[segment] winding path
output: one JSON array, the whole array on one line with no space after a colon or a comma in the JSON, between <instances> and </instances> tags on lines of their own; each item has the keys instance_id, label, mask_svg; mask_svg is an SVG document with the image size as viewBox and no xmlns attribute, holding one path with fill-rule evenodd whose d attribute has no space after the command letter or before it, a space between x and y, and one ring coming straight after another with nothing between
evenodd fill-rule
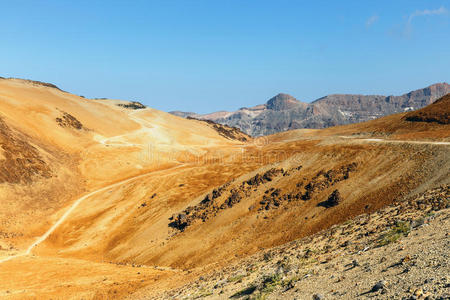
<instances>
[{"instance_id":1,"label":"winding path","mask_svg":"<svg viewBox=\"0 0 450 300\"><path fill-rule=\"evenodd\" d=\"M126 179L116 183L112 184L91 192L77 199L62 216L58 219L56 223L52 226L41 236L27 248L24 252L0 259L0 263L6 262L15 258L26 256L31 254L32 250L47 239L68 217L82 202L92 196L112 188L131 182L131 181L161 172L169 170L168 168L163 170L155 171L150 172ZM339 136L340 138L356 140L363 141L385 143L399 143L422 144L445 145L450 145L450 142L413 141L395 140L388 140L376 138L359 138L348 136ZM139 122L143 127L147 127L142 123L147 121L134 117L132 118ZM174 169L179 168L187 164L183 164L169 169ZM131 116L133 113L128 114ZM102 144L106 144L103 141Z\"/></svg>"},{"instance_id":2,"label":"winding path","mask_svg":"<svg viewBox=\"0 0 450 300\"><path fill-rule=\"evenodd\" d=\"M37 246L43 242L55 231L82 202L92 196L107 190L133 181L147 176L156 174L165 171L179 168L184 166L188 164L182 164L172 168L156 171L154 171L132 177L110 185L104 187L96 190L87 194L76 200L62 216L58 219L56 223L47 230L43 235L38 238L23 252L7 257L0 259L0 263L2 263L16 258L25 256L30 255L32 250Z\"/></svg>"},{"instance_id":3,"label":"winding path","mask_svg":"<svg viewBox=\"0 0 450 300\"><path fill-rule=\"evenodd\" d=\"M380 143L398 143L417 144L421 144L440 145L450 145L450 142L442 142L424 141L404 140L391 140L376 138L359 138L348 136L339 136L340 138L356 140L357 141L379 142Z\"/></svg>"},{"instance_id":4,"label":"winding path","mask_svg":"<svg viewBox=\"0 0 450 300\"><path fill-rule=\"evenodd\" d=\"M147 133L152 130L154 130L157 126L154 124L152 124L148 121L133 115L143 110L135 111L126 113L130 119L141 125L141 128L131 132L120 135L109 137L103 138L97 141L105 146L128 147L136 147L143 146L143 144L129 143L121 138L132 135L137 135L141 132L143 133Z\"/></svg>"}]
</instances>

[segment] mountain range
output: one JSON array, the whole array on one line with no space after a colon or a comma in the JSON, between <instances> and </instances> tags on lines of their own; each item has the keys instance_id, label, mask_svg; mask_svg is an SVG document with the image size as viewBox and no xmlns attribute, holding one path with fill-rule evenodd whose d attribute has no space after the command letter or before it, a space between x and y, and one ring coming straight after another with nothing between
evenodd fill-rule
<instances>
[{"instance_id":1,"label":"mountain range","mask_svg":"<svg viewBox=\"0 0 450 300\"><path fill-rule=\"evenodd\" d=\"M416 110L432 103L439 98L450 93L450 85L446 83L437 83L422 89L415 90L400 96L339 94L331 94L308 103L300 101L290 95L281 93L269 99L266 103L248 108L244 107L232 112L220 111L207 114L199 114L192 112L173 111L169 113L179 116L213 121L221 124L239 128L244 132L253 136L263 136L294 129L309 128L317 129L367 121L391 114Z\"/></svg>"}]
</instances>

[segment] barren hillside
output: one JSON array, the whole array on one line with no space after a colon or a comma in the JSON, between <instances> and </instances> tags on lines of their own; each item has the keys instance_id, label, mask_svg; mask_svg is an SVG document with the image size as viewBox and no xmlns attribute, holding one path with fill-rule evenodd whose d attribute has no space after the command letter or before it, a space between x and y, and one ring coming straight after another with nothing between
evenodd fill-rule
<instances>
[{"instance_id":1,"label":"barren hillside","mask_svg":"<svg viewBox=\"0 0 450 300\"><path fill-rule=\"evenodd\" d=\"M92 299L131 297L141 298L175 289L204 275L267 249L306 237L362 214L370 214L389 205L449 182L450 169L449 148L450 125L436 122L414 122L404 118L404 113L364 123L320 130L299 130L253 139L232 128L197 120L181 118L127 101L85 99L46 85L15 79L0 79L0 196L4 204L0 210L0 273L2 297L13 299L37 298ZM19 270L27 270L27 276L10 276Z\"/></svg>"}]
</instances>

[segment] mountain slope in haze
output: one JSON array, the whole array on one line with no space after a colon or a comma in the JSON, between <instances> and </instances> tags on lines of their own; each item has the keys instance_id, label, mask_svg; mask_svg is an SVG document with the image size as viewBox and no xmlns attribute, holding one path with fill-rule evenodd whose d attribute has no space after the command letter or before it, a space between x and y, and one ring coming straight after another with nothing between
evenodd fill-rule
<instances>
[{"instance_id":1,"label":"mountain slope in haze","mask_svg":"<svg viewBox=\"0 0 450 300\"><path fill-rule=\"evenodd\" d=\"M310 103L304 103L287 94L279 94L272 98L265 104L249 108L242 108L234 112L227 112L223 111L202 115L177 111L170 113L183 117L187 116L215 121L215 122L239 128L246 133L253 136L267 135L288 130L304 128L323 128L340 125L363 122L391 114L419 109L431 103L450 92L450 85L446 83L440 83L399 96L333 94L318 99Z\"/></svg>"}]
</instances>

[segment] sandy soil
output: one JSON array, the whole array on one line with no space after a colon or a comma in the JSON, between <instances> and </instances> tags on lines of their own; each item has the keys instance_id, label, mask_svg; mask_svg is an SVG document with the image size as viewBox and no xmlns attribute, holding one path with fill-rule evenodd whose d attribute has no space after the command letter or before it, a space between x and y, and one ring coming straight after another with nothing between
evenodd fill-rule
<instances>
[{"instance_id":1,"label":"sandy soil","mask_svg":"<svg viewBox=\"0 0 450 300\"><path fill-rule=\"evenodd\" d=\"M17 299L28 298L101 299L105 294L118 299L138 291L149 292L172 290L214 269L221 268L266 249L276 247L311 235L359 215L373 213L393 203L449 182L450 158L449 145L450 125L406 122L401 114L365 123L322 130L299 130L245 141L228 138L208 123L184 119L149 108L135 110L116 105L128 102L117 100L100 100L86 99L49 87L18 80L0 79L0 118L4 125L0 132L1 154L6 167L2 168L0 222L0 290L1 296ZM328 207L327 201L336 189L341 196L337 205ZM103 281L107 273L113 278Z\"/></svg>"}]
</instances>

